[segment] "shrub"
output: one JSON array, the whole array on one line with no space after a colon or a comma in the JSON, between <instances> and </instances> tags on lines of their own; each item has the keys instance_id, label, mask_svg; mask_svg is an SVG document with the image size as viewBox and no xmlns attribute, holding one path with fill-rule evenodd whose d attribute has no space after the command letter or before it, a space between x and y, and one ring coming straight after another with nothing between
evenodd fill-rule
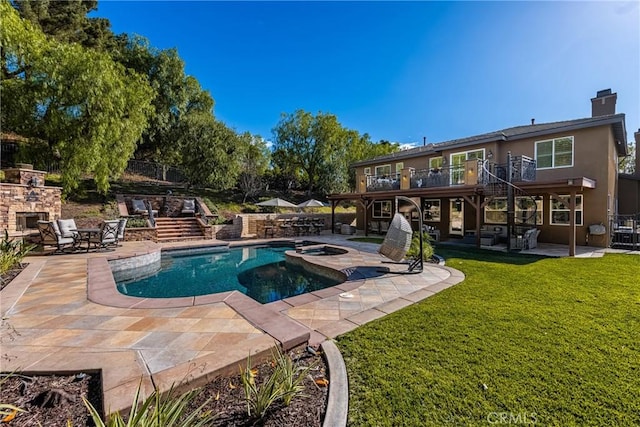
<instances>
[{"instance_id":1,"label":"shrub","mask_svg":"<svg viewBox=\"0 0 640 427\"><path fill-rule=\"evenodd\" d=\"M430 261L434 254L434 250L432 244L432 240L431 236L427 233L423 232L423 261ZM415 259L419 257L419 236L418 232L414 232L412 238L411 246L410 247L406 254L407 258L413 258Z\"/></svg>"},{"instance_id":2,"label":"shrub","mask_svg":"<svg viewBox=\"0 0 640 427\"><path fill-rule=\"evenodd\" d=\"M29 252L37 246L29 243L29 245L20 239L13 239L9 238L8 232L6 229L4 237L0 242L0 274L4 274L11 269L20 266L23 259L27 254Z\"/></svg>"},{"instance_id":3,"label":"shrub","mask_svg":"<svg viewBox=\"0 0 640 427\"><path fill-rule=\"evenodd\" d=\"M185 413L186 408L198 393L199 388L178 396L173 396L173 388L163 397L157 389L145 400L139 405L141 383L137 388L128 418L125 423L123 416L118 412L110 415L105 424L97 410L83 396L83 401L87 407L95 425L99 427L193 427L208 425L217 417L209 411L202 410L210 402L210 398L191 413Z\"/></svg>"},{"instance_id":4,"label":"shrub","mask_svg":"<svg viewBox=\"0 0 640 427\"><path fill-rule=\"evenodd\" d=\"M241 378L244 390L247 407L247 415L262 418L273 404L278 401L282 401L285 406L289 406L293 398L301 394L304 389L302 383L314 365L306 366L308 367L300 366L293 361L291 357L284 353L279 346L276 346L276 354L272 353L274 370L272 374L266 377L260 385L256 384L257 369L251 369L251 358L249 354L244 371L241 367Z\"/></svg>"},{"instance_id":5,"label":"shrub","mask_svg":"<svg viewBox=\"0 0 640 427\"><path fill-rule=\"evenodd\" d=\"M146 218L139 217L135 217L133 218L129 218L126 225L126 228L143 228L148 227L148 222Z\"/></svg>"}]
</instances>

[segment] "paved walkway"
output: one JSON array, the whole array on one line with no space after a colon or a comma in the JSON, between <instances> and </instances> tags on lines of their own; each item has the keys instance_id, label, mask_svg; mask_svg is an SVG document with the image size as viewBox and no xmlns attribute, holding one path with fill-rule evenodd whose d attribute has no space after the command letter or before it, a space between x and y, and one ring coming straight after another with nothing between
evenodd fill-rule
<instances>
[{"instance_id":1,"label":"paved walkway","mask_svg":"<svg viewBox=\"0 0 640 427\"><path fill-rule=\"evenodd\" d=\"M214 296L209 299L189 302L155 301L135 305L109 304L103 292L114 292L109 286L113 279L108 269L94 271L95 266L106 265L104 259L146 254L169 247L185 247L184 242L160 245L150 242L126 242L114 252L28 257L29 267L0 293L2 318L0 363L2 371L31 372L101 370L106 410L113 411L129 406L135 389L141 381L146 394L155 386L165 391L175 383L185 388L204 384L216 376L235 372L250 353L257 359L269 356L276 342L289 346L297 345L303 339L315 344L341 334L434 294L463 280L462 273L446 267L427 264L423 273L412 275L383 274L377 271L384 259L376 253L377 245L346 241L344 236L322 235L311 240L343 245L351 249L347 254L330 256L301 256L308 262L341 271L349 277L347 281L335 287L294 297L264 306L237 292ZM407 268L391 264L392 270ZM189 245L203 245L201 241Z\"/></svg>"}]
</instances>

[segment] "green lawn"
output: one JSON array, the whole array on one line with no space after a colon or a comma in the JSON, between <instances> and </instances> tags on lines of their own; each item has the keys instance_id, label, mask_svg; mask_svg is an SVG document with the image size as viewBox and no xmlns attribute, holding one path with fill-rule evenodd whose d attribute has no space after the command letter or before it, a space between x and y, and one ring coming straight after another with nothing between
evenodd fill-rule
<instances>
[{"instance_id":1,"label":"green lawn","mask_svg":"<svg viewBox=\"0 0 640 427\"><path fill-rule=\"evenodd\" d=\"M640 425L640 256L609 254L599 259L543 258L476 250L439 247L435 251L446 258L448 265L466 274L465 281L426 300L362 327L339 338L338 344L346 361L350 385L349 426L489 425L502 423L568 426Z\"/></svg>"}]
</instances>

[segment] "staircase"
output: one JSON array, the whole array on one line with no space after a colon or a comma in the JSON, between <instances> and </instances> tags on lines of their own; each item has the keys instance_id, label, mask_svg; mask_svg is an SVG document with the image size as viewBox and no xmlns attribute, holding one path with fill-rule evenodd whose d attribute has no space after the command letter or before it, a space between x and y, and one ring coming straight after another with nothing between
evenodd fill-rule
<instances>
[{"instance_id":1,"label":"staircase","mask_svg":"<svg viewBox=\"0 0 640 427\"><path fill-rule=\"evenodd\" d=\"M482 161L482 172L484 184L484 196L505 197L507 200L507 210L508 249L522 249L526 244L523 239L527 230L536 228L537 208L536 199L524 190L513 183L513 181L526 181L531 180L531 175L535 178L535 173L532 174L523 168L523 160L519 158L513 158L508 154L507 165L492 165L492 171L488 166L488 160ZM524 216L515 216L516 203Z\"/></svg>"},{"instance_id":2,"label":"staircase","mask_svg":"<svg viewBox=\"0 0 640 427\"><path fill-rule=\"evenodd\" d=\"M159 217L155 219L156 222L157 242L163 242L197 240L204 239L204 234L200 227L197 219L193 217L178 218Z\"/></svg>"}]
</instances>

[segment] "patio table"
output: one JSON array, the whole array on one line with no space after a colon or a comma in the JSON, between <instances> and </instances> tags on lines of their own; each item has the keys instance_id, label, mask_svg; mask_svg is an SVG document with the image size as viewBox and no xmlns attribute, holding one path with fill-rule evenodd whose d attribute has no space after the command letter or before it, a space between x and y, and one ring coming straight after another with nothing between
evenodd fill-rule
<instances>
[{"instance_id":1,"label":"patio table","mask_svg":"<svg viewBox=\"0 0 640 427\"><path fill-rule=\"evenodd\" d=\"M100 228L80 228L75 230L78 234L77 240L78 244L77 247L81 249L80 242L86 242L87 248L86 246L86 251L88 254L91 244L91 237L99 237L101 230Z\"/></svg>"}]
</instances>

